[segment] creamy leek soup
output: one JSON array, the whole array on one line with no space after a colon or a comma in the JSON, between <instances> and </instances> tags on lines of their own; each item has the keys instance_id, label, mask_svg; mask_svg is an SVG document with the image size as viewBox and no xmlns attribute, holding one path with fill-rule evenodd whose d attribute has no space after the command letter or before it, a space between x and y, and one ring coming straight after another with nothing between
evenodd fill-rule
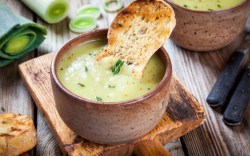
<instances>
[{"instance_id":1,"label":"creamy leek soup","mask_svg":"<svg viewBox=\"0 0 250 156\"><path fill-rule=\"evenodd\" d=\"M239 5L245 1L246 0L173 0L171 1L183 7L185 7L193 10L208 11L215 11L228 9L236 6Z\"/></svg>"},{"instance_id":2,"label":"creamy leek soup","mask_svg":"<svg viewBox=\"0 0 250 156\"><path fill-rule=\"evenodd\" d=\"M162 79L164 75L165 71L165 66L159 56L156 54L153 55L145 68L142 79L136 79L128 73L131 72L129 64L123 63L120 69L119 73L115 74L112 71L112 67L116 64L118 60L112 57L106 57L99 61L96 61L96 57L101 51L108 42L105 40L98 40L85 43L71 49L60 61L57 68L57 75L62 85L73 93L77 95L91 100L103 102L117 102L135 99L136 98L141 97L157 86Z\"/></svg>"}]
</instances>

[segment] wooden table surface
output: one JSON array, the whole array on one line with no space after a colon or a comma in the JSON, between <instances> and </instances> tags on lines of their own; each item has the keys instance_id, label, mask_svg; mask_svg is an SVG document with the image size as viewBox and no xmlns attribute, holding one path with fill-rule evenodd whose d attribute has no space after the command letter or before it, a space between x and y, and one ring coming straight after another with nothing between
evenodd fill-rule
<instances>
[{"instance_id":1,"label":"wooden table surface","mask_svg":"<svg viewBox=\"0 0 250 156\"><path fill-rule=\"evenodd\" d=\"M182 49L169 40L164 45L170 55L175 73L202 105L205 109L207 116L207 121L201 126L182 137L164 146L175 156L192 155L223 156L240 156L249 155L250 151L250 110L248 109L241 125L236 127L227 127L222 121L222 111L219 109L213 109L209 107L205 100L211 88L217 79L230 55L240 42L240 38L231 45L221 50L208 53L202 53L192 52ZM115 14L106 13L103 8L100 0L71 0L69 18L57 24L48 24L44 22L26 7L19 0L0 0L12 9L13 11L46 27L48 32L47 38L38 49L21 59L5 67L0 69L0 113L7 112L11 112L25 114L33 118L37 129L38 142L36 147L31 151L31 155L46 156L60 156L62 154L42 115L36 107L21 78L18 71L18 65L25 61L48 53L57 51L65 42L78 35L70 32L68 27L69 19L75 15L76 9L85 4L98 4L102 10L102 16L98 21L98 29L103 28L107 28L114 18ZM132 0L125 0L123 4L127 5Z\"/></svg>"}]
</instances>

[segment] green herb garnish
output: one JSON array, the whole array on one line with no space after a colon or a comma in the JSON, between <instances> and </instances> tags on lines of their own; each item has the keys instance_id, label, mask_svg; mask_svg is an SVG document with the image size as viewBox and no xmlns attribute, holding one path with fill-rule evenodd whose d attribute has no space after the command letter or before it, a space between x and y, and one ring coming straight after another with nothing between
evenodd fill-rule
<instances>
[{"instance_id":1,"label":"green herb garnish","mask_svg":"<svg viewBox=\"0 0 250 156\"><path fill-rule=\"evenodd\" d=\"M208 11L215 11L212 9L208 9Z\"/></svg>"},{"instance_id":2,"label":"green herb garnish","mask_svg":"<svg viewBox=\"0 0 250 156\"><path fill-rule=\"evenodd\" d=\"M219 4L216 5L220 8L221 8L221 5Z\"/></svg>"},{"instance_id":3,"label":"green herb garnish","mask_svg":"<svg viewBox=\"0 0 250 156\"><path fill-rule=\"evenodd\" d=\"M85 72L89 71L88 70L88 69L85 65Z\"/></svg>"},{"instance_id":4,"label":"green herb garnish","mask_svg":"<svg viewBox=\"0 0 250 156\"><path fill-rule=\"evenodd\" d=\"M109 88L115 88L116 86L109 85Z\"/></svg>"},{"instance_id":5,"label":"green herb garnish","mask_svg":"<svg viewBox=\"0 0 250 156\"><path fill-rule=\"evenodd\" d=\"M187 8L189 6L186 5L182 5Z\"/></svg>"},{"instance_id":6,"label":"green herb garnish","mask_svg":"<svg viewBox=\"0 0 250 156\"><path fill-rule=\"evenodd\" d=\"M102 102L103 101L101 97L96 96L97 101Z\"/></svg>"},{"instance_id":7,"label":"green herb garnish","mask_svg":"<svg viewBox=\"0 0 250 156\"><path fill-rule=\"evenodd\" d=\"M80 87L85 87L85 85L81 83L78 83L78 85L82 86Z\"/></svg>"},{"instance_id":8,"label":"green herb garnish","mask_svg":"<svg viewBox=\"0 0 250 156\"><path fill-rule=\"evenodd\" d=\"M96 56L96 54L88 53L89 56Z\"/></svg>"},{"instance_id":9,"label":"green herb garnish","mask_svg":"<svg viewBox=\"0 0 250 156\"><path fill-rule=\"evenodd\" d=\"M119 59L113 67L112 65L112 71L114 75L118 74L120 71L121 66L124 64L124 61L123 61Z\"/></svg>"}]
</instances>

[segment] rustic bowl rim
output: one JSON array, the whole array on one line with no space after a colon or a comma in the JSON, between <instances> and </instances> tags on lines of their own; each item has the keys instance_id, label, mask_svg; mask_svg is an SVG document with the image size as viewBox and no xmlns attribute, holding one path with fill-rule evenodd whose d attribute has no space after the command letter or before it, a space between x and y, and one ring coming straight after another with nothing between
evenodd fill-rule
<instances>
[{"instance_id":1,"label":"rustic bowl rim","mask_svg":"<svg viewBox=\"0 0 250 156\"><path fill-rule=\"evenodd\" d=\"M131 100L129 100L118 102L99 102L91 100L88 99L77 95L73 93L65 87L63 85L59 80L56 73L56 61L59 55L59 53L63 53L67 52L63 50L65 47L70 46L71 43L89 35L96 33L108 32L108 29L99 29L97 30L93 30L86 33L84 33L68 41L57 51L52 60L50 69L51 73L51 78L55 83L58 88L68 96L69 96L79 101L83 101L82 104L100 105L107 106L125 106L134 104L134 105L146 100L153 96L155 96L164 86L166 83L171 82L172 76L172 64L169 56L167 52L163 46L159 49L157 50L160 50L164 57L163 59L166 60L166 64L167 66L165 70L165 74L160 82L155 88L144 95L140 97L135 98Z\"/></svg>"},{"instance_id":2,"label":"rustic bowl rim","mask_svg":"<svg viewBox=\"0 0 250 156\"><path fill-rule=\"evenodd\" d=\"M179 5L173 2L171 1L173 0L166 0L166 2L170 4L173 8L182 9L187 11L196 12L194 13L208 14L212 14L225 13L240 9L241 8L245 6L249 1L250 0L245 0L241 3L240 4L230 8L221 10L213 11L207 11L195 10L186 8Z\"/></svg>"}]
</instances>

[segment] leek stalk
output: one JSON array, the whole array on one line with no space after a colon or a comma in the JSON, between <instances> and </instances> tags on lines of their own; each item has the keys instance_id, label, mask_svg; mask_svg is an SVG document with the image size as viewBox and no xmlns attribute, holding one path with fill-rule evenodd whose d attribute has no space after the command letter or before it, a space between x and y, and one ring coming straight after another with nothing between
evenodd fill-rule
<instances>
[{"instance_id":1,"label":"leek stalk","mask_svg":"<svg viewBox=\"0 0 250 156\"><path fill-rule=\"evenodd\" d=\"M20 0L27 6L40 17L45 21L49 23L57 23L61 21L66 17L67 17L69 8L69 4L67 0Z\"/></svg>"},{"instance_id":2,"label":"leek stalk","mask_svg":"<svg viewBox=\"0 0 250 156\"><path fill-rule=\"evenodd\" d=\"M7 7L4 4L0 3L0 57L0 67L2 67L22 57L39 46L43 41L45 38L46 33L46 29L44 27L37 24L21 16L17 15L16 15Z\"/></svg>"}]
</instances>

